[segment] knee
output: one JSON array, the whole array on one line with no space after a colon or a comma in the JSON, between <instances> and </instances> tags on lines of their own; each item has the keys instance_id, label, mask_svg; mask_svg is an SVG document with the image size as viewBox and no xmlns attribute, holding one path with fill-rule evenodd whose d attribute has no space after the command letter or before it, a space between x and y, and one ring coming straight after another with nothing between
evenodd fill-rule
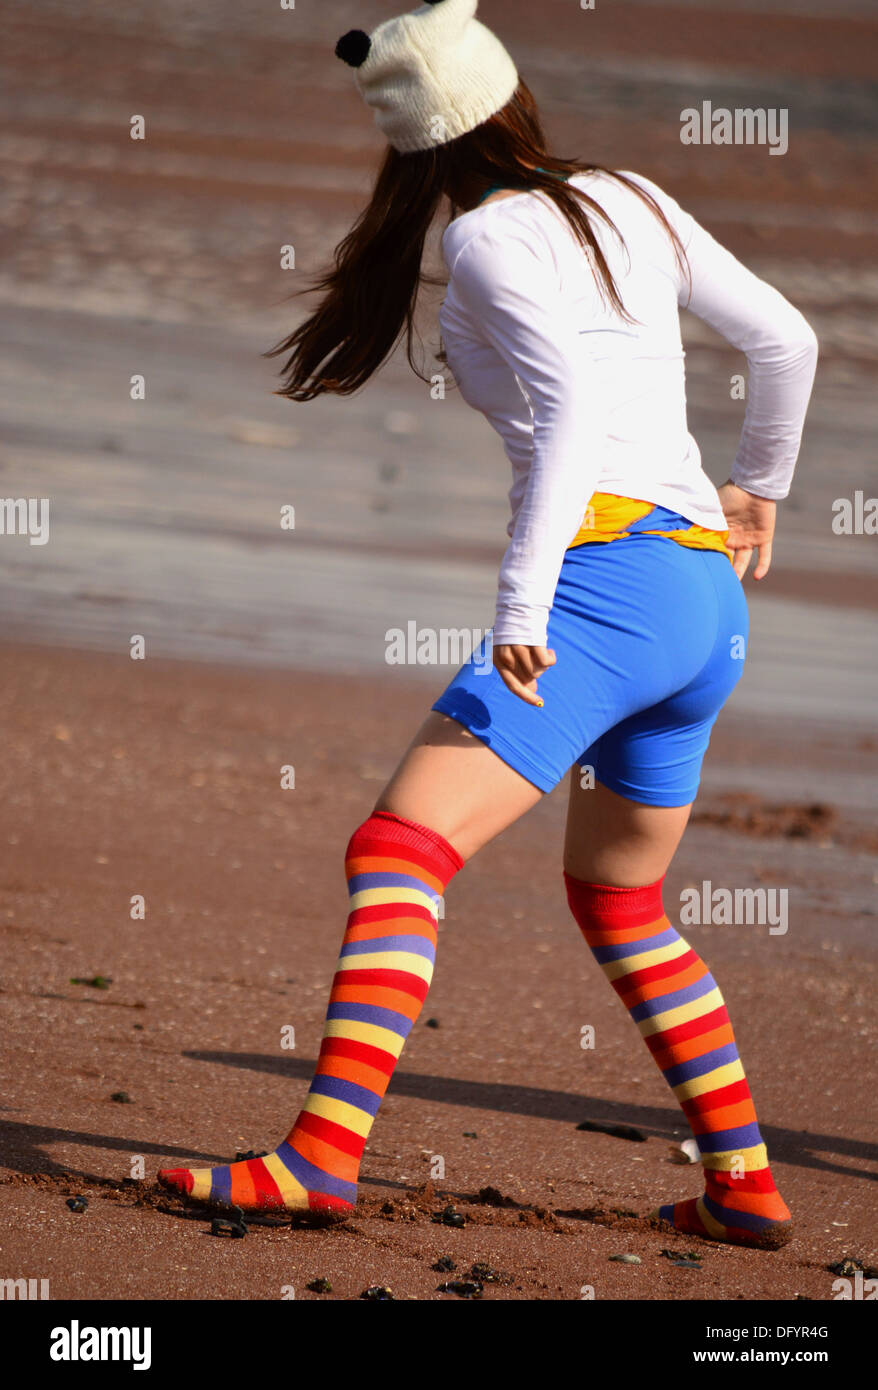
<instances>
[{"instance_id":1,"label":"knee","mask_svg":"<svg viewBox=\"0 0 878 1390\"><path fill-rule=\"evenodd\" d=\"M421 868L445 884L463 867L464 859L452 845L437 831L387 810L375 810L353 833L347 845L345 859L349 877L356 868L356 862L368 859L410 861L415 873Z\"/></svg>"}]
</instances>

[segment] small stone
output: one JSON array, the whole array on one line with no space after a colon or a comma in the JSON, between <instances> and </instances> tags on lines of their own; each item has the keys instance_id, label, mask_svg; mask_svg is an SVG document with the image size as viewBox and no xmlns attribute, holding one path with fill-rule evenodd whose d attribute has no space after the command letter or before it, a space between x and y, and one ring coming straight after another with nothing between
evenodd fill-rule
<instances>
[{"instance_id":1,"label":"small stone","mask_svg":"<svg viewBox=\"0 0 878 1390\"><path fill-rule=\"evenodd\" d=\"M232 1238L244 1238L249 1231L244 1219L243 1211L237 1206L231 1208L229 1217L214 1217L211 1223L211 1235L216 1236L228 1236Z\"/></svg>"},{"instance_id":2,"label":"small stone","mask_svg":"<svg viewBox=\"0 0 878 1390\"><path fill-rule=\"evenodd\" d=\"M456 1268L455 1262L448 1256L442 1256L430 1267L436 1272L453 1272Z\"/></svg>"},{"instance_id":3,"label":"small stone","mask_svg":"<svg viewBox=\"0 0 878 1390\"><path fill-rule=\"evenodd\" d=\"M457 1280L446 1282L437 1286L437 1291L442 1292L454 1293L459 1297L466 1299L480 1299L483 1295L483 1288L480 1282L468 1280Z\"/></svg>"},{"instance_id":4,"label":"small stone","mask_svg":"<svg viewBox=\"0 0 878 1390\"><path fill-rule=\"evenodd\" d=\"M436 1029L440 1027L439 1020L434 1017L432 1017L426 1020L425 1026L429 1028Z\"/></svg>"},{"instance_id":5,"label":"small stone","mask_svg":"<svg viewBox=\"0 0 878 1390\"><path fill-rule=\"evenodd\" d=\"M513 1282L511 1277L496 1270L484 1262L473 1262L470 1271L470 1277L480 1284L495 1283L509 1285Z\"/></svg>"},{"instance_id":6,"label":"small stone","mask_svg":"<svg viewBox=\"0 0 878 1390\"><path fill-rule=\"evenodd\" d=\"M626 1254L615 1254L608 1257L611 1262L617 1262L630 1265L641 1264L642 1262L641 1258L635 1254Z\"/></svg>"},{"instance_id":7,"label":"small stone","mask_svg":"<svg viewBox=\"0 0 878 1390\"><path fill-rule=\"evenodd\" d=\"M692 1269L701 1270L701 1266L698 1262L689 1260L673 1260L674 1267L678 1267Z\"/></svg>"},{"instance_id":8,"label":"small stone","mask_svg":"<svg viewBox=\"0 0 878 1390\"><path fill-rule=\"evenodd\" d=\"M211 1225L211 1235L217 1237L228 1236L231 1238L243 1238L247 1233L247 1229L235 1223L222 1218L213 1218Z\"/></svg>"},{"instance_id":9,"label":"small stone","mask_svg":"<svg viewBox=\"0 0 878 1390\"><path fill-rule=\"evenodd\" d=\"M477 1132L471 1131L463 1131L463 1137L475 1139L478 1137Z\"/></svg>"},{"instance_id":10,"label":"small stone","mask_svg":"<svg viewBox=\"0 0 878 1390\"><path fill-rule=\"evenodd\" d=\"M112 982L112 978L100 975L96 975L90 978L76 977L70 977L70 983L82 985L102 990L106 990Z\"/></svg>"},{"instance_id":11,"label":"small stone","mask_svg":"<svg viewBox=\"0 0 878 1390\"><path fill-rule=\"evenodd\" d=\"M678 1144L674 1143L669 1145L670 1162L680 1165L696 1164L700 1162L700 1155L697 1144L692 1138Z\"/></svg>"},{"instance_id":12,"label":"small stone","mask_svg":"<svg viewBox=\"0 0 878 1390\"><path fill-rule=\"evenodd\" d=\"M110 1096L111 1101L122 1104L132 1103L130 1095L125 1091L116 1091Z\"/></svg>"},{"instance_id":13,"label":"small stone","mask_svg":"<svg viewBox=\"0 0 878 1390\"><path fill-rule=\"evenodd\" d=\"M837 1275L846 1276L850 1276L857 1272L862 1272L864 1267L858 1260L851 1258L845 1258L840 1261L828 1267L831 1272Z\"/></svg>"},{"instance_id":14,"label":"small stone","mask_svg":"<svg viewBox=\"0 0 878 1390\"><path fill-rule=\"evenodd\" d=\"M395 1297L392 1292L389 1286L379 1286L370 1286L359 1295L360 1299L372 1301L395 1301Z\"/></svg>"},{"instance_id":15,"label":"small stone","mask_svg":"<svg viewBox=\"0 0 878 1390\"><path fill-rule=\"evenodd\" d=\"M458 1212L454 1206L449 1203L441 1212L433 1213L431 1220L435 1223L440 1223L445 1225L459 1228L464 1226L466 1222L465 1216Z\"/></svg>"},{"instance_id":16,"label":"small stone","mask_svg":"<svg viewBox=\"0 0 878 1390\"><path fill-rule=\"evenodd\" d=\"M308 1290L319 1294L327 1294L332 1292L332 1286L330 1281L324 1277L317 1277L305 1286Z\"/></svg>"},{"instance_id":17,"label":"small stone","mask_svg":"<svg viewBox=\"0 0 878 1390\"><path fill-rule=\"evenodd\" d=\"M78 1194L73 1197L67 1199L66 1205L72 1212L81 1213L87 1210L88 1204L87 1198L80 1194Z\"/></svg>"}]
</instances>

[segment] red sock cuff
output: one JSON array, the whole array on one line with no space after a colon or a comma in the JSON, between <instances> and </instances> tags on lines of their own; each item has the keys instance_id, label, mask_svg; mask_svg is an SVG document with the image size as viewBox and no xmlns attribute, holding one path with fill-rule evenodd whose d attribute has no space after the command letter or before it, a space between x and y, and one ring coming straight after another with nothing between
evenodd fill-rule
<instances>
[{"instance_id":1,"label":"red sock cuff","mask_svg":"<svg viewBox=\"0 0 878 1390\"><path fill-rule=\"evenodd\" d=\"M362 851L368 843L386 844L390 842L412 850L430 866L447 883L464 865L464 860L449 842L436 831L390 812L376 810L354 833L348 846L346 857Z\"/></svg>"},{"instance_id":2,"label":"red sock cuff","mask_svg":"<svg viewBox=\"0 0 878 1390\"><path fill-rule=\"evenodd\" d=\"M584 919L589 922L599 921L607 927L629 927L648 923L664 915L662 895L663 877L651 884L638 887L621 887L590 883L576 879L565 872L564 876L569 905L574 916L580 924Z\"/></svg>"}]
</instances>

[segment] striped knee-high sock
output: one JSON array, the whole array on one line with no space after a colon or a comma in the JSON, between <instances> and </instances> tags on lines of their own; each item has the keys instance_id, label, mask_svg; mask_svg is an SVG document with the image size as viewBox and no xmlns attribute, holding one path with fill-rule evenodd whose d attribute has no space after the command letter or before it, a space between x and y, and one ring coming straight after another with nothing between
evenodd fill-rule
<instances>
[{"instance_id":1,"label":"striped knee-high sock","mask_svg":"<svg viewBox=\"0 0 878 1390\"><path fill-rule=\"evenodd\" d=\"M564 874L571 910L592 952L627 1008L687 1117L702 1156L706 1190L702 1197L661 1207L653 1214L679 1231L738 1244L776 1247L787 1242L792 1232L790 1214L774 1184L751 1097L723 998L706 965L669 922L662 904L662 880L641 888L620 888L586 883Z\"/></svg>"},{"instance_id":2,"label":"striped knee-high sock","mask_svg":"<svg viewBox=\"0 0 878 1390\"><path fill-rule=\"evenodd\" d=\"M163 1185L219 1207L295 1210L348 1210L356 1201L358 1171L365 1142L407 1036L419 1014L431 981L435 956L438 903L448 882L464 863L452 846L435 832L391 813L375 812L351 837L345 858L351 909L335 974L317 1067L304 1106L286 1140L270 1155L217 1168L163 1170L158 1176Z\"/></svg>"}]
</instances>

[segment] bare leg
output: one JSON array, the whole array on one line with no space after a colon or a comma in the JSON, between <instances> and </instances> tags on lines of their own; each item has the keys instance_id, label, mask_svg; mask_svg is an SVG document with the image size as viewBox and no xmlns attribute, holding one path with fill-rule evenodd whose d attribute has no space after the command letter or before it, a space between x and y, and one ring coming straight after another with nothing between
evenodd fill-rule
<instances>
[{"instance_id":1,"label":"bare leg","mask_svg":"<svg viewBox=\"0 0 878 1390\"><path fill-rule=\"evenodd\" d=\"M532 808L544 794L456 721L432 710L373 808L377 811L388 811L436 831L452 845L465 860Z\"/></svg>"},{"instance_id":2,"label":"bare leg","mask_svg":"<svg viewBox=\"0 0 878 1390\"><path fill-rule=\"evenodd\" d=\"M620 796L600 784L588 789L581 789L578 768L574 768L571 774L564 862L565 871L575 878L589 882L624 887L637 887L654 882L664 875L679 845L690 815L691 807L656 807L634 802Z\"/></svg>"}]
</instances>

